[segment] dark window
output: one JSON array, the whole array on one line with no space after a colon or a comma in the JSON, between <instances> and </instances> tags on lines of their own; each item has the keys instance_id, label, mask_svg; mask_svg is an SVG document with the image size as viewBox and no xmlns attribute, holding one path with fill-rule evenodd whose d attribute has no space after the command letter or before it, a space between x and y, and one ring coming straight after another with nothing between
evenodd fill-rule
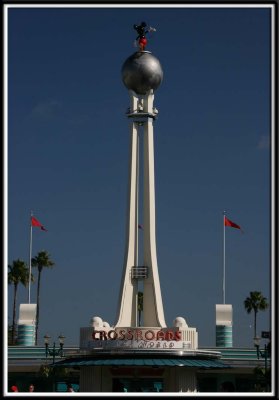
<instances>
[{"instance_id":1,"label":"dark window","mask_svg":"<svg viewBox=\"0 0 279 400\"><path fill-rule=\"evenodd\" d=\"M163 380L161 379L156 379L144 378L138 379L124 378L114 378L113 381L113 386L112 388L113 392L162 392L163 390Z\"/></svg>"}]
</instances>

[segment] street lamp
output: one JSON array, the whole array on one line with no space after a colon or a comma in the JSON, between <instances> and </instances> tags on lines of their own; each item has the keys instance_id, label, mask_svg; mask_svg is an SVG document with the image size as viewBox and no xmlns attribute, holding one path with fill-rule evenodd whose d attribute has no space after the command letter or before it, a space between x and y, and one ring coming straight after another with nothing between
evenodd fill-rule
<instances>
[{"instance_id":1,"label":"street lamp","mask_svg":"<svg viewBox=\"0 0 279 400\"><path fill-rule=\"evenodd\" d=\"M49 355L53 357L53 365L55 361L55 357L58 356L63 357L63 350L65 335L64 337L61 333L58 338L60 347L57 349L56 350L55 342L53 342L53 346L51 350L49 347L49 341L51 337L50 336L46 334L44 337L45 348L46 352L46 359L48 356Z\"/></svg>"},{"instance_id":2,"label":"street lamp","mask_svg":"<svg viewBox=\"0 0 279 400\"><path fill-rule=\"evenodd\" d=\"M61 333L58 338L59 340L60 347L56 349L55 342L53 342L53 346L51 350L49 347L49 344L50 336L46 334L44 337L45 348L45 352L46 358L47 360L48 355L52 356L53 358L53 366L55 362L55 357L58 356L63 357L63 350L65 335L64 337ZM56 383L55 382L55 369L53 372L53 391L55 392Z\"/></svg>"},{"instance_id":3,"label":"street lamp","mask_svg":"<svg viewBox=\"0 0 279 400\"><path fill-rule=\"evenodd\" d=\"M267 344L264 345L264 351L260 350L260 337L256 336L254 339L254 346L256 347L257 353L257 358L259 359L261 358L259 357L264 358L265 362L265 366L264 368L265 372L266 390L268 386L267 377L267 358L269 354L269 350Z\"/></svg>"}]
</instances>

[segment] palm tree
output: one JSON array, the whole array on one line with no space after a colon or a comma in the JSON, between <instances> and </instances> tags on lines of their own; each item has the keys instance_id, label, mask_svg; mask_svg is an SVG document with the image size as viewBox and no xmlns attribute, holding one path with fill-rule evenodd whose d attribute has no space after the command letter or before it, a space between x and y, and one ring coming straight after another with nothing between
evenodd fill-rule
<instances>
[{"instance_id":1,"label":"palm tree","mask_svg":"<svg viewBox=\"0 0 279 400\"><path fill-rule=\"evenodd\" d=\"M249 315L253 309L254 313L254 339L257 335L256 336L257 329L257 315L258 311L262 311L266 310L269 306L268 302L267 304L267 299L263 296L261 292L255 291L254 292L250 292L250 297L247 297L244 302L244 306L248 314L249 312Z\"/></svg>"},{"instance_id":2,"label":"palm tree","mask_svg":"<svg viewBox=\"0 0 279 400\"><path fill-rule=\"evenodd\" d=\"M49 252L48 254L45 250L41 250L43 251L38 252L37 256L33 258L32 259L32 267L37 267L38 269L37 293L37 303L36 324L35 343L37 346L38 336L39 316L39 309L40 293L41 273L44 267L45 268L51 268L55 265L53 261L51 260L50 256Z\"/></svg>"},{"instance_id":3,"label":"palm tree","mask_svg":"<svg viewBox=\"0 0 279 400\"><path fill-rule=\"evenodd\" d=\"M13 261L12 265L8 265L9 272L8 273L8 284L14 286L14 293L13 312L13 316L11 332L11 344L14 345L15 343L16 312L17 294L18 286L21 282L25 287L28 285L29 279L29 271L27 265L24 261L18 259L14 261ZM32 275L31 278L32 280Z\"/></svg>"},{"instance_id":4,"label":"palm tree","mask_svg":"<svg viewBox=\"0 0 279 400\"><path fill-rule=\"evenodd\" d=\"M139 326L141 326L141 314L143 310L143 292L139 291L138 294L138 312L139 322Z\"/></svg>"}]
</instances>

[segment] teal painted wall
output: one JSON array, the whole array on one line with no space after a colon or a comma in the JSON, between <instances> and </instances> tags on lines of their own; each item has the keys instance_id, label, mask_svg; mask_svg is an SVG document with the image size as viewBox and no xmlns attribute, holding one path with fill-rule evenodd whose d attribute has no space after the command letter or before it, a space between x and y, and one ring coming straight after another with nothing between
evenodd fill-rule
<instances>
[{"instance_id":1,"label":"teal painted wall","mask_svg":"<svg viewBox=\"0 0 279 400\"><path fill-rule=\"evenodd\" d=\"M35 326L33 325L18 325L18 335L17 342L19 346L34 346L35 344Z\"/></svg>"},{"instance_id":2,"label":"teal painted wall","mask_svg":"<svg viewBox=\"0 0 279 400\"><path fill-rule=\"evenodd\" d=\"M216 347L224 347L226 348L231 347L229 348L233 347L232 332L232 326L216 325Z\"/></svg>"}]
</instances>

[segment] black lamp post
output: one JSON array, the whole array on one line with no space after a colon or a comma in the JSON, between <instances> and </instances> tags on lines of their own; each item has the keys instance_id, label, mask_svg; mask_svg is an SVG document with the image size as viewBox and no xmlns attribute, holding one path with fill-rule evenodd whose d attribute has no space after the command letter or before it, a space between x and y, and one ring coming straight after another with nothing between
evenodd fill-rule
<instances>
[{"instance_id":1,"label":"black lamp post","mask_svg":"<svg viewBox=\"0 0 279 400\"><path fill-rule=\"evenodd\" d=\"M257 358L259 359L261 358L259 357L264 358L265 362L265 368L264 366L265 375L265 379L266 389L268 388L267 375L267 360L269 353L268 347L265 343L264 347L264 351L260 350L260 337L255 337L254 340L254 346L256 347L257 353Z\"/></svg>"},{"instance_id":2,"label":"black lamp post","mask_svg":"<svg viewBox=\"0 0 279 400\"><path fill-rule=\"evenodd\" d=\"M49 344L50 336L46 334L44 337L45 348L46 352L46 359L48 356L49 355L53 357L53 365L55 361L55 357L58 356L63 357L63 350L65 335L64 337L61 333L58 338L60 347L57 349L56 350L55 342L53 342L53 346L51 350L49 347Z\"/></svg>"},{"instance_id":3,"label":"black lamp post","mask_svg":"<svg viewBox=\"0 0 279 400\"><path fill-rule=\"evenodd\" d=\"M55 362L55 357L58 356L63 357L63 350L65 335L64 337L61 333L58 338L60 347L56 349L55 342L53 342L53 346L51 350L49 347L49 344L50 336L46 334L44 337L45 349L46 352L45 353L47 359L48 355L52 356L53 358L53 366ZM55 392L56 387L55 378L55 369L53 372L53 391Z\"/></svg>"}]
</instances>

